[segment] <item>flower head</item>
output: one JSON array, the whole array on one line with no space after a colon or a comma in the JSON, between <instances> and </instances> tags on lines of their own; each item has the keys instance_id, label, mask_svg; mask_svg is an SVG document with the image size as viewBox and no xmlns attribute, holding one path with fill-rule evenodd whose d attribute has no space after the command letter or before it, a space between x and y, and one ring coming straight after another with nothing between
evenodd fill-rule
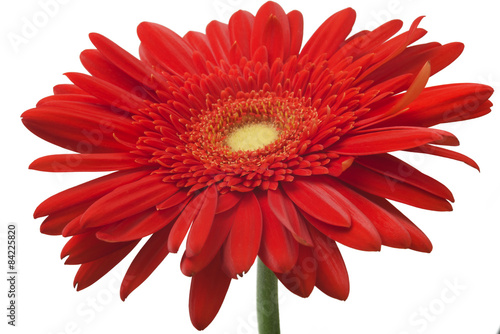
<instances>
[{"instance_id":1,"label":"flower head","mask_svg":"<svg viewBox=\"0 0 500 334\"><path fill-rule=\"evenodd\" d=\"M43 233L71 237L61 253L67 264L80 264L74 283L78 290L89 287L121 261L144 238L149 238L132 261L120 289L123 300L148 277L169 253L177 253L185 239L186 245L181 262L182 273L191 277L190 312L193 325L200 330L206 327L217 314L231 281L249 270L258 255L291 292L306 298L315 286L329 296L346 300L349 290L348 275L336 243L367 251L379 251L382 245L428 252L433 248L427 237L387 199L438 212L451 210L452 194L445 186L389 153L400 150L447 157L478 168L472 159L441 146L459 145L455 135L432 127L440 123L459 121L481 116L490 112L492 88L478 84L454 84L426 88L427 79L453 62L462 52L463 44L414 44L426 33L416 20L407 32L397 35L403 23L394 19L373 30L350 35L356 12L349 8L330 16L302 47L303 16L297 10L286 14L278 4L268 1L255 16L243 10L234 14L227 25L213 20L204 33L190 32L183 37L160 25L146 22L139 24L140 60L99 34L89 35L96 49L82 51L81 61L90 74L66 73L72 84L54 86L54 95L45 98L21 116L26 127L39 137L76 153L42 157L30 164L32 169L55 172L109 171L113 172L50 197L36 209L35 217L47 216L40 228Z\"/></svg>"}]
</instances>

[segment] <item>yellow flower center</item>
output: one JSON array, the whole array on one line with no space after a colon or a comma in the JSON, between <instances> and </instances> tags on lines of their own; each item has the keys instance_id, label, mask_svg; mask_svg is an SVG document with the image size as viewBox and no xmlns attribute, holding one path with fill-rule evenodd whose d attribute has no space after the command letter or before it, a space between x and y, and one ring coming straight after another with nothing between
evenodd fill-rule
<instances>
[{"instance_id":1,"label":"yellow flower center","mask_svg":"<svg viewBox=\"0 0 500 334\"><path fill-rule=\"evenodd\" d=\"M250 123L236 128L230 133L226 139L226 144L233 152L242 151L253 151L262 148L278 139L279 133L277 129L270 123Z\"/></svg>"}]
</instances>

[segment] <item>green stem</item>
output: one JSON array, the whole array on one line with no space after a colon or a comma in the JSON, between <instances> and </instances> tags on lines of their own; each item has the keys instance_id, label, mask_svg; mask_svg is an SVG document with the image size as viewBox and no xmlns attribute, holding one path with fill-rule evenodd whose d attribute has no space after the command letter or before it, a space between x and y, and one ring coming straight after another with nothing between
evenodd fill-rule
<instances>
[{"instance_id":1,"label":"green stem","mask_svg":"<svg viewBox=\"0 0 500 334\"><path fill-rule=\"evenodd\" d=\"M279 315L278 291L277 288L277 279L274 273L268 268L265 265L260 259L258 259L257 272L257 314L259 334L280 334Z\"/></svg>"}]
</instances>

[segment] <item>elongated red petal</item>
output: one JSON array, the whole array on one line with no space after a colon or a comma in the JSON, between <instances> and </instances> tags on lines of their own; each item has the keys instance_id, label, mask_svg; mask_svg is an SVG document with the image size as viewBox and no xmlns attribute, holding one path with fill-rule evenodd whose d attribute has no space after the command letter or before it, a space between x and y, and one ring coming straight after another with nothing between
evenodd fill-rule
<instances>
[{"instance_id":1,"label":"elongated red petal","mask_svg":"<svg viewBox=\"0 0 500 334\"><path fill-rule=\"evenodd\" d=\"M81 217L81 214L94 202L91 200L85 202L79 203L68 207L55 213L50 214L43 222L40 227L40 231L45 234L52 235L59 235L63 233L63 231L70 222L77 217Z\"/></svg>"},{"instance_id":2,"label":"elongated red petal","mask_svg":"<svg viewBox=\"0 0 500 334\"><path fill-rule=\"evenodd\" d=\"M199 32L189 31L183 38L192 48L200 52L206 60L216 62L208 38L205 34Z\"/></svg>"},{"instance_id":3,"label":"elongated red petal","mask_svg":"<svg viewBox=\"0 0 500 334\"><path fill-rule=\"evenodd\" d=\"M403 161L389 154L378 154L380 155L375 155L359 157L356 162L377 172L399 181L412 185L435 195L453 202L454 200L453 196L450 190L442 184L434 179L422 173Z\"/></svg>"},{"instance_id":4,"label":"elongated red petal","mask_svg":"<svg viewBox=\"0 0 500 334\"><path fill-rule=\"evenodd\" d=\"M213 321L221 306L230 284L231 279L221 269L221 263L220 256L216 256L214 260L202 271L192 277L189 300L189 308L191 321L195 328L199 330L203 330Z\"/></svg>"},{"instance_id":5,"label":"elongated red petal","mask_svg":"<svg viewBox=\"0 0 500 334\"><path fill-rule=\"evenodd\" d=\"M262 240L259 252L259 257L267 267L274 272L283 273L292 269L297 260L299 247L298 246L298 242L296 242L290 233L278 219L270 208L267 197L264 193L260 193L257 195L262 212L263 218Z\"/></svg>"},{"instance_id":6,"label":"elongated red petal","mask_svg":"<svg viewBox=\"0 0 500 334\"><path fill-rule=\"evenodd\" d=\"M230 277L234 278L248 271L254 262L260 247L262 232L262 213L257 199L253 193L247 193L238 204L236 208L235 219L223 249L223 268L225 273Z\"/></svg>"},{"instance_id":7,"label":"elongated red petal","mask_svg":"<svg viewBox=\"0 0 500 334\"><path fill-rule=\"evenodd\" d=\"M387 200L379 197L366 194L365 196L369 197L371 201L375 203L391 214L394 218L398 219L399 223L405 228L410 235L411 239L411 244L409 248L413 250L430 253L433 247L431 243L427 236L414 224Z\"/></svg>"},{"instance_id":8,"label":"elongated red petal","mask_svg":"<svg viewBox=\"0 0 500 334\"><path fill-rule=\"evenodd\" d=\"M349 280L347 271L342 257L335 241L331 240L312 228L311 231L315 245L313 253L317 263L316 286L323 292L329 296L338 299L343 300L347 299L349 292Z\"/></svg>"},{"instance_id":9,"label":"elongated red petal","mask_svg":"<svg viewBox=\"0 0 500 334\"><path fill-rule=\"evenodd\" d=\"M120 296L122 300L125 300L132 291L133 291L148 278L151 274L169 253L167 243L168 237L172 226L171 224L166 226L151 236L135 257L128 269L125 275L120 288Z\"/></svg>"},{"instance_id":10,"label":"elongated red petal","mask_svg":"<svg viewBox=\"0 0 500 334\"><path fill-rule=\"evenodd\" d=\"M148 105L140 98L134 95L129 92L98 78L78 73L66 73L66 76L76 85L87 92L107 103L111 106L116 107L133 114L139 114L138 110L148 108Z\"/></svg>"},{"instance_id":11,"label":"elongated red petal","mask_svg":"<svg viewBox=\"0 0 500 334\"><path fill-rule=\"evenodd\" d=\"M169 197L179 189L173 185L162 182L162 177L158 175L150 175L139 180L119 187L102 197L93 204L89 208L82 217L81 224L87 227L103 226L120 220L149 209Z\"/></svg>"},{"instance_id":12,"label":"elongated red petal","mask_svg":"<svg viewBox=\"0 0 500 334\"><path fill-rule=\"evenodd\" d=\"M94 283L102 277L112 269L132 251L139 241L139 240L133 242L117 251L108 255L91 262L85 263L81 265L75 277L74 281L74 285L78 291L82 290L88 287Z\"/></svg>"},{"instance_id":13,"label":"elongated red petal","mask_svg":"<svg viewBox=\"0 0 500 334\"><path fill-rule=\"evenodd\" d=\"M463 50L464 46L462 43L452 43L445 45L441 45L438 43L430 43L428 44L413 46L408 48L388 63L378 69L366 78L368 80L373 80L376 82L392 77L407 73L411 73L416 74L426 62L430 62L431 75L435 74L456 60Z\"/></svg>"},{"instance_id":14,"label":"elongated red petal","mask_svg":"<svg viewBox=\"0 0 500 334\"><path fill-rule=\"evenodd\" d=\"M168 224L172 223L185 206L179 206L163 210L157 210L153 208L113 224L110 224L100 228L96 235L99 239L108 242L119 242L140 239L158 231Z\"/></svg>"},{"instance_id":15,"label":"elongated red petal","mask_svg":"<svg viewBox=\"0 0 500 334\"><path fill-rule=\"evenodd\" d=\"M207 238L207 240L199 254L192 257L188 257L184 253L181 263L181 271L187 276L191 276L205 268L214 258L218 254L232 227L234 222L240 217L236 216L238 212L235 208L216 215L215 215L210 232Z\"/></svg>"},{"instance_id":16,"label":"elongated red petal","mask_svg":"<svg viewBox=\"0 0 500 334\"><path fill-rule=\"evenodd\" d=\"M377 131L356 135L342 140L330 149L335 153L345 155L367 155L391 152L401 150L408 149L437 141L442 140L443 136L435 130L426 128L409 127L404 129L400 128L394 129L388 128L381 131Z\"/></svg>"},{"instance_id":17,"label":"elongated red petal","mask_svg":"<svg viewBox=\"0 0 500 334\"><path fill-rule=\"evenodd\" d=\"M151 173L151 170L138 169L140 170L133 170L116 172L87 182L77 186L68 189L50 197L40 204L35 211L34 216L36 218L48 215L61 210L65 210L70 207L76 206L80 203L88 201L100 197L121 185L135 181Z\"/></svg>"},{"instance_id":18,"label":"elongated red petal","mask_svg":"<svg viewBox=\"0 0 500 334\"><path fill-rule=\"evenodd\" d=\"M216 214L218 214L226 211L231 209L240 201L241 197L241 196L234 192L227 192L229 193L222 194L218 196L217 206L216 210Z\"/></svg>"},{"instance_id":19,"label":"elongated red petal","mask_svg":"<svg viewBox=\"0 0 500 334\"><path fill-rule=\"evenodd\" d=\"M491 104L488 100L493 92L492 88L484 85L476 84L451 84L425 88L416 100L409 105L407 111L385 122L383 126L399 125L418 126L422 126L429 127L441 123L452 122L470 119L487 114L490 110Z\"/></svg>"},{"instance_id":20,"label":"elongated red petal","mask_svg":"<svg viewBox=\"0 0 500 334\"><path fill-rule=\"evenodd\" d=\"M423 145L418 147L406 150L412 152L429 154L443 157L463 162L479 171L479 167L475 161L468 157L460 153L431 145Z\"/></svg>"},{"instance_id":21,"label":"elongated red petal","mask_svg":"<svg viewBox=\"0 0 500 334\"><path fill-rule=\"evenodd\" d=\"M210 45L217 63L218 63L222 60L229 62L229 53L231 46L229 30L227 25L217 21L212 21L207 25L206 30L206 35L210 43Z\"/></svg>"},{"instance_id":22,"label":"elongated red petal","mask_svg":"<svg viewBox=\"0 0 500 334\"><path fill-rule=\"evenodd\" d=\"M175 253L177 252L194 220L199 213L202 207L207 208L211 211L213 206L213 200L217 201L216 200L216 196L210 198L206 189L205 191L194 198L190 201L182 211L178 218L175 222L171 232L169 236L168 246L170 252ZM210 218L210 216L206 217L208 220L213 219L213 214ZM205 205L206 200L210 202ZM205 218L200 218L202 222Z\"/></svg>"},{"instance_id":23,"label":"elongated red petal","mask_svg":"<svg viewBox=\"0 0 500 334\"><path fill-rule=\"evenodd\" d=\"M299 54L301 48L303 37L303 29L304 23L302 13L296 10L287 13L289 23L290 35L290 56L295 56Z\"/></svg>"},{"instance_id":24,"label":"elongated red petal","mask_svg":"<svg viewBox=\"0 0 500 334\"><path fill-rule=\"evenodd\" d=\"M124 140L134 142L141 132L130 124L130 119L125 115L119 116L112 113L109 109L102 106L84 104L77 102L66 102L55 101L45 103L38 107L27 111L22 114L23 124L33 133L43 139L66 149L82 153L101 153L122 152L128 148L115 140L114 135L118 136Z\"/></svg>"},{"instance_id":25,"label":"elongated red petal","mask_svg":"<svg viewBox=\"0 0 500 334\"><path fill-rule=\"evenodd\" d=\"M80 59L83 65L91 75L132 93L142 98L151 97L140 82L134 79L124 72L114 64L107 59L97 50L84 50L80 55ZM151 76L151 70L148 75ZM147 78L146 76L141 79Z\"/></svg>"},{"instance_id":26,"label":"elongated red petal","mask_svg":"<svg viewBox=\"0 0 500 334\"><path fill-rule=\"evenodd\" d=\"M352 223L349 228L330 225L324 223L311 216L306 213L303 213L304 217L318 230L330 238L352 248L367 251L378 251L381 249L382 241L378 232L373 224L361 211L350 202L346 201L345 203L348 204L348 209L351 216Z\"/></svg>"},{"instance_id":27,"label":"elongated red petal","mask_svg":"<svg viewBox=\"0 0 500 334\"><path fill-rule=\"evenodd\" d=\"M356 14L352 8L347 8L336 13L326 20L315 32L303 48L300 54L302 56L308 55L310 59L314 59L325 52L328 58L336 52L341 44L350 33L355 20Z\"/></svg>"},{"instance_id":28,"label":"elongated red petal","mask_svg":"<svg viewBox=\"0 0 500 334\"><path fill-rule=\"evenodd\" d=\"M134 241L119 243L108 243L100 240L95 237L95 231L85 233L73 236L65 245L61 253L61 258L68 256L64 264L78 264L90 262L105 256L136 242Z\"/></svg>"},{"instance_id":29,"label":"elongated red petal","mask_svg":"<svg viewBox=\"0 0 500 334\"><path fill-rule=\"evenodd\" d=\"M251 48L253 55L260 46L265 46L268 52L268 62L272 63L276 58L287 59L290 53L290 27L287 16L281 6L276 3L269 1L262 6L256 14L251 37Z\"/></svg>"},{"instance_id":30,"label":"elongated red petal","mask_svg":"<svg viewBox=\"0 0 500 334\"><path fill-rule=\"evenodd\" d=\"M81 172L104 171L110 171L132 169L142 166L135 162L138 156L128 153L97 153L93 154L66 154L52 155L39 158L32 162L28 168L41 171L58 172Z\"/></svg>"},{"instance_id":31,"label":"elongated red petal","mask_svg":"<svg viewBox=\"0 0 500 334\"><path fill-rule=\"evenodd\" d=\"M313 244L306 225L305 224L293 203L279 188L275 191L269 191L267 194L267 205L269 213L270 214L291 232L295 239L300 243L309 246Z\"/></svg>"},{"instance_id":32,"label":"elongated red petal","mask_svg":"<svg viewBox=\"0 0 500 334\"><path fill-rule=\"evenodd\" d=\"M150 79L153 72L153 70L142 62L123 49L107 38L97 33L91 33L89 36L92 42L102 55L128 75L137 81L150 86L153 86Z\"/></svg>"},{"instance_id":33,"label":"elongated red petal","mask_svg":"<svg viewBox=\"0 0 500 334\"><path fill-rule=\"evenodd\" d=\"M206 198L200 209L200 210L193 222L187 239L186 248L186 254L188 257L192 257L200 252L208 238L212 225L216 211L218 196L216 186L211 186L206 191Z\"/></svg>"},{"instance_id":34,"label":"elongated red petal","mask_svg":"<svg viewBox=\"0 0 500 334\"><path fill-rule=\"evenodd\" d=\"M339 199L339 194L332 188L319 182L312 182L308 179L297 179L290 183L284 183L283 187L288 197L301 209L319 220L331 225L347 227L351 224L350 217L343 204ZM271 208L276 212L276 209L271 200L276 197L271 194L269 196Z\"/></svg>"},{"instance_id":35,"label":"elongated red petal","mask_svg":"<svg viewBox=\"0 0 500 334\"><path fill-rule=\"evenodd\" d=\"M276 273L277 277L286 288L297 295L304 298L309 296L314 288L316 281L318 264L316 259L313 254L312 248L306 246L300 245L298 258L296 264L289 272L283 273Z\"/></svg>"},{"instance_id":36,"label":"elongated red petal","mask_svg":"<svg viewBox=\"0 0 500 334\"><path fill-rule=\"evenodd\" d=\"M241 51L243 56L247 58L251 58L250 46L251 40L252 28L254 24L255 17L249 12L240 10L231 16L228 26L231 41L237 43Z\"/></svg>"},{"instance_id":37,"label":"elongated red petal","mask_svg":"<svg viewBox=\"0 0 500 334\"><path fill-rule=\"evenodd\" d=\"M55 95L62 94L82 94L86 95L86 92L74 85L70 84L59 84L53 87L53 91Z\"/></svg>"},{"instance_id":38,"label":"elongated red petal","mask_svg":"<svg viewBox=\"0 0 500 334\"><path fill-rule=\"evenodd\" d=\"M411 244L411 237L407 231L398 219L379 206L368 199L365 194L362 194L358 192L337 180L332 178L327 181L333 186L366 216L377 231L382 244L387 246L401 248L409 248Z\"/></svg>"},{"instance_id":39,"label":"elongated red petal","mask_svg":"<svg viewBox=\"0 0 500 334\"><path fill-rule=\"evenodd\" d=\"M452 206L448 201L442 198L410 185L399 181L385 175L380 174L372 170L355 163L339 177L340 179L360 189L372 194L394 200L417 207L430 210L441 211L452 211Z\"/></svg>"},{"instance_id":40,"label":"elongated red petal","mask_svg":"<svg viewBox=\"0 0 500 334\"><path fill-rule=\"evenodd\" d=\"M329 60L329 64L335 64L341 61L346 57L350 56L357 58L371 51L376 47L380 45L402 28L403 22L399 20L392 20L387 22L370 32L367 32L356 37L350 37L334 55Z\"/></svg>"},{"instance_id":41,"label":"elongated red petal","mask_svg":"<svg viewBox=\"0 0 500 334\"><path fill-rule=\"evenodd\" d=\"M183 76L184 72L195 72L196 70L192 61L192 50L186 42L178 35L169 29L158 24L147 22L143 22L137 27L137 32L142 44L146 48L154 58L155 61L165 69Z\"/></svg>"}]
</instances>

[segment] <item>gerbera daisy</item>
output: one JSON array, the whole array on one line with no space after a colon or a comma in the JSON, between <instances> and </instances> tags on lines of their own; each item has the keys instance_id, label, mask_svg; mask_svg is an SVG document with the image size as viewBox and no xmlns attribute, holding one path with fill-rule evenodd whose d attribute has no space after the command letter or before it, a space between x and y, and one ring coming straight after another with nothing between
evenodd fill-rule
<instances>
[{"instance_id":1,"label":"gerbera daisy","mask_svg":"<svg viewBox=\"0 0 500 334\"><path fill-rule=\"evenodd\" d=\"M73 282L79 291L96 282L132 251L142 238L148 238L133 260L123 280L120 293L122 300L143 283L168 254L178 252L185 240L180 270L191 279L189 306L192 323L199 330L209 325L219 310L231 281L249 270L258 256L272 278L277 277L291 292L306 298L315 286L329 296L344 300L349 294L348 276L337 243L365 251L379 251L382 245L428 252L433 248L427 237L387 200L396 201L427 210L449 211L454 197L445 186L389 153L403 150L455 159L478 169L474 160L441 146L459 145L456 137L448 132L432 128L436 124L476 118L490 112L492 88L478 84L455 84L425 87L429 78L455 60L463 50L462 43L412 45L426 34L417 18L408 31L396 36L403 23L395 19L373 30L350 35L356 14L350 7L329 17L302 47L303 20L300 11L285 12L277 3L268 2L255 15L238 10L226 24L212 20L205 33L189 32L183 37L160 25L143 21L137 28L141 42L139 60L102 35L93 33L89 36L96 49L82 51L81 61L90 74L66 73L72 83L54 86L54 95L45 98L21 116L26 127L38 137L77 153L46 156L35 160L29 168L49 172L109 171L113 172L50 197L35 210L35 217L47 216L41 225L41 233L71 237L61 252L66 264L81 265Z\"/></svg>"}]
</instances>

